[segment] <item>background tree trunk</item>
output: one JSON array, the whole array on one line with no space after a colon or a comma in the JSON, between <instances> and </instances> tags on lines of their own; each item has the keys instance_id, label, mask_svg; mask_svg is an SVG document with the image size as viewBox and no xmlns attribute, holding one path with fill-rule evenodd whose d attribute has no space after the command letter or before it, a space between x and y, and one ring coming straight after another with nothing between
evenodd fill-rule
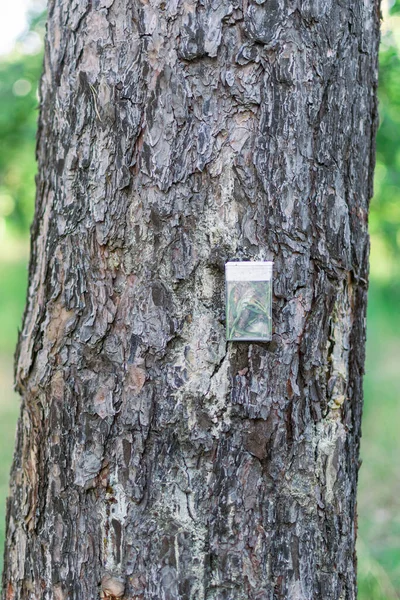
<instances>
[{"instance_id":1,"label":"background tree trunk","mask_svg":"<svg viewBox=\"0 0 400 600\"><path fill-rule=\"evenodd\" d=\"M379 8L377 0L248 0L189 2L146 0L50 0L37 151L39 166L28 301L19 343L16 377L22 400L9 503L4 582L4 599L95 599L101 592L132 599L195 600L344 600L355 598L356 491L362 400L368 248L367 220L374 159ZM225 343L223 266L226 260L271 259L275 260L272 343Z\"/></svg>"}]
</instances>

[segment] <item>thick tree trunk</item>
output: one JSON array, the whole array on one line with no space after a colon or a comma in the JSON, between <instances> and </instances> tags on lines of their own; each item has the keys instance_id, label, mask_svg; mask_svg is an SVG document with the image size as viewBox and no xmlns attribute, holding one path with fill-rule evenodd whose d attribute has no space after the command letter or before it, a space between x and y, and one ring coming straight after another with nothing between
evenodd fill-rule
<instances>
[{"instance_id":1,"label":"thick tree trunk","mask_svg":"<svg viewBox=\"0 0 400 600\"><path fill-rule=\"evenodd\" d=\"M190 2L146 0L50 0L38 143L39 168L28 303L18 349L17 385L23 399L8 506L4 599L97 599L101 594L130 599L201 600L339 600L355 599L356 490L362 401L368 249L367 221L374 157L379 9L377 0L249 0ZM223 263L228 260L275 260L272 343L225 343Z\"/></svg>"}]
</instances>

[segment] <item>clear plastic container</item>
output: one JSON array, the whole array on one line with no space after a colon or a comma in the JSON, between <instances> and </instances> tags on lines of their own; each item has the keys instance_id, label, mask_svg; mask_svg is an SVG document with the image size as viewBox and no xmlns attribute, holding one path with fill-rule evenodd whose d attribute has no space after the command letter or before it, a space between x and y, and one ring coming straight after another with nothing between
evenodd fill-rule
<instances>
[{"instance_id":1,"label":"clear plastic container","mask_svg":"<svg viewBox=\"0 0 400 600\"><path fill-rule=\"evenodd\" d=\"M226 340L231 341L270 341L272 337L272 279L273 261L256 261L254 262L228 262L225 266L226 290Z\"/></svg>"}]
</instances>

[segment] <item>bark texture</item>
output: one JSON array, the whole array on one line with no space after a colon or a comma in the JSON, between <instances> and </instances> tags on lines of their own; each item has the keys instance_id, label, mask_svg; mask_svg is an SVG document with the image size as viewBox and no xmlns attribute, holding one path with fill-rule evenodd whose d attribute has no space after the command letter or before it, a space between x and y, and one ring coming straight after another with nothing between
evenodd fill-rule
<instances>
[{"instance_id":1,"label":"bark texture","mask_svg":"<svg viewBox=\"0 0 400 600\"><path fill-rule=\"evenodd\" d=\"M50 0L37 152L39 165L28 300L18 351L16 381L23 400L11 479L4 577L4 600L89 600L105 596L141 600L351 600L355 598L356 489L362 401L368 249L367 219L374 159L379 0ZM275 260L272 343L225 343L223 263L234 260Z\"/></svg>"}]
</instances>

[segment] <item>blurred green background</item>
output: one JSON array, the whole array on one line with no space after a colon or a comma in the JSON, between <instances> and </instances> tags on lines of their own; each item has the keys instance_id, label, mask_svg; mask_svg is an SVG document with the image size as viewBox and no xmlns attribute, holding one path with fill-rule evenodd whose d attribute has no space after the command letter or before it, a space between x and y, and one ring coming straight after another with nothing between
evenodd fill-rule
<instances>
[{"instance_id":1,"label":"blurred green background","mask_svg":"<svg viewBox=\"0 0 400 600\"><path fill-rule=\"evenodd\" d=\"M371 207L370 221L371 243L371 275L368 312L368 331L362 447L362 466L360 473L358 502L359 510L358 566L359 572L359 600L400 600L400 438L398 431L400 424L400 262L400 0L383 5L383 24L380 57L380 126L377 139L377 163L375 181L375 195ZM29 226L33 215L35 163L35 135L37 115L37 86L42 64L42 43L44 31L44 12L33 11L30 15L30 26L19 39L10 53L0 55L0 349L0 440L0 549L4 543L4 511L19 402L12 390L13 356L25 300L29 241Z\"/></svg>"}]
</instances>

